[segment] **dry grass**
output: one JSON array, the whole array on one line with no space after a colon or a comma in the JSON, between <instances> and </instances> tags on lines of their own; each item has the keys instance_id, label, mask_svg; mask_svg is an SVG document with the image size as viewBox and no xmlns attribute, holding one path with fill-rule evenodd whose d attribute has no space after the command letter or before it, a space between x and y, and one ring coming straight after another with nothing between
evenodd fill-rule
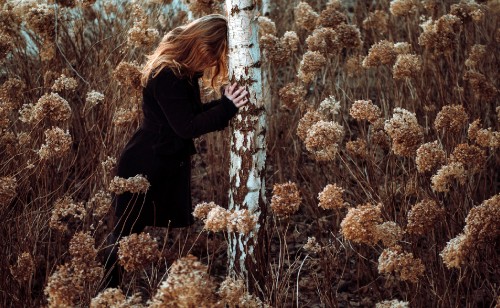
<instances>
[{"instance_id":1,"label":"dry grass","mask_svg":"<svg viewBox=\"0 0 500 308\"><path fill-rule=\"evenodd\" d=\"M286 307L322 305L326 306L429 307L493 307L499 298L500 178L500 106L498 67L500 63L500 4L495 0L476 2L393 0L370 1L292 2L277 0L269 18L262 18L263 65L269 84L266 184L269 207L265 238L260 248L267 256L265 279L249 293L244 281L226 277L226 232L245 232L254 220L249 213L228 213L221 224L210 212L228 204L228 131L207 135L196 141L200 154L193 159L193 196L195 203L208 202L198 209L201 220L190 230L153 230L135 245L129 245L124 261L133 264L121 291L109 289L100 294L105 236L109 231L110 189L147 189L145 181L114 178L113 169L117 156L140 123L141 95L137 70L162 34L183 22L187 13L162 13L170 1L143 1L116 6L106 1L59 1L59 5L30 2L0 1L0 149L0 210L1 224L0 299L1 307L70 306L106 306L113 302L125 307L178 305L185 308L203 298L206 306L261 306ZM191 11L204 14L218 7L216 1L191 1ZM138 248L145 255L136 255L133 250Z\"/></svg>"}]
</instances>

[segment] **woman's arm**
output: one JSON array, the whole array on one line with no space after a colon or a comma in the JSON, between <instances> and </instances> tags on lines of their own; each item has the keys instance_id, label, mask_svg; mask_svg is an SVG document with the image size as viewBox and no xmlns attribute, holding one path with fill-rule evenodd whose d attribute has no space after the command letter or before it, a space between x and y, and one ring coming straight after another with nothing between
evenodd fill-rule
<instances>
[{"instance_id":1,"label":"woman's arm","mask_svg":"<svg viewBox=\"0 0 500 308\"><path fill-rule=\"evenodd\" d=\"M182 138L188 139L197 137L209 132L224 129L228 124L230 119L237 113L238 109L232 101L223 95L219 103L197 114L193 113L192 103L189 98L193 97L192 92L198 90L185 79L179 79L170 71L159 73L156 79L154 89L153 89L155 97L160 107L168 122L176 134Z\"/></svg>"}]
</instances>

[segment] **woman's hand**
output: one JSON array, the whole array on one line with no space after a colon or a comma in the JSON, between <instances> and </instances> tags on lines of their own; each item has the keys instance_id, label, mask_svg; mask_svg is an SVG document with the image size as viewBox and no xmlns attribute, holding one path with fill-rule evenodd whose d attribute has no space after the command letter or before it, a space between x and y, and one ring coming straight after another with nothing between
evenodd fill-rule
<instances>
[{"instance_id":1,"label":"woman's hand","mask_svg":"<svg viewBox=\"0 0 500 308\"><path fill-rule=\"evenodd\" d=\"M248 98L247 100L246 96L248 93L245 89L245 87L239 86L235 83L233 84L225 87L224 90L224 95L233 102L234 105L239 108L243 106L248 103Z\"/></svg>"}]
</instances>

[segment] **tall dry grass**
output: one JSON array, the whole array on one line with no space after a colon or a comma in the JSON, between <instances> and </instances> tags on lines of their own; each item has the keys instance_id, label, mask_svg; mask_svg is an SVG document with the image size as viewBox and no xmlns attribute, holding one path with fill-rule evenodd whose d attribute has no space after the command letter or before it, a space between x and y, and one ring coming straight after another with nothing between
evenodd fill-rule
<instances>
[{"instance_id":1,"label":"tall dry grass","mask_svg":"<svg viewBox=\"0 0 500 308\"><path fill-rule=\"evenodd\" d=\"M266 174L269 210L263 249L268 257L266 280L248 293L247 282L225 276L225 232L245 232L253 221L249 213L231 213L216 205L227 205L228 132L207 135L196 142L200 153L193 161L193 198L196 203L206 202L196 212L201 221L193 229L174 231L155 230L125 239L120 248L121 261L128 270L122 290L102 289L104 239L109 230L110 189L143 189L145 183L112 181L117 156L141 120L138 69L161 35L184 21L188 13L168 13L169 1L149 1L115 4L105 1L60 1L49 3L0 1L0 83L1 219L2 252L0 306L105 306L112 302L125 306L223 306L289 306L440 307L493 307L499 298L499 137L499 3L495 0L477 2L439 1L323 1L292 2L279 0L268 19L260 17L263 68L268 76L268 156ZM220 8L216 2L193 1L190 9L196 14L204 14ZM203 233L202 227L221 233Z\"/></svg>"}]
</instances>

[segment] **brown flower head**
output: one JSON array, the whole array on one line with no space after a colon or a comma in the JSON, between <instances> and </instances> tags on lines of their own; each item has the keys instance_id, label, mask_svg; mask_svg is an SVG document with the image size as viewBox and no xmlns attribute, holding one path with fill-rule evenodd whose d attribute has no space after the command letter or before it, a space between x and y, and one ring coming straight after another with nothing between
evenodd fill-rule
<instances>
[{"instance_id":1,"label":"brown flower head","mask_svg":"<svg viewBox=\"0 0 500 308\"><path fill-rule=\"evenodd\" d=\"M317 20L317 26L320 27L330 27L335 29L337 27L342 24L343 24L347 23L347 16L343 13L339 11L338 10L334 5L327 5L325 9L321 12Z\"/></svg>"},{"instance_id":2,"label":"brown flower head","mask_svg":"<svg viewBox=\"0 0 500 308\"><path fill-rule=\"evenodd\" d=\"M318 206L324 209L340 209L346 206L343 197L344 189L340 187L335 184L328 184L323 190L323 191L318 194L318 198L319 202Z\"/></svg>"},{"instance_id":3,"label":"brown flower head","mask_svg":"<svg viewBox=\"0 0 500 308\"><path fill-rule=\"evenodd\" d=\"M313 125L319 121L324 119L322 115L318 112L313 110L310 110L306 112L306 113L299 121L297 128L297 134L300 139L305 142L308 132Z\"/></svg>"},{"instance_id":4,"label":"brown flower head","mask_svg":"<svg viewBox=\"0 0 500 308\"><path fill-rule=\"evenodd\" d=\"M141 83L141 75L142 75L140 66L136 64L123 61L118 64L113 73L114 78L121 84L129 87L134 90L138 91L142 88Z\"/></svg>"},{"instance_id":5,"label":"brown flower head","mask_svg":"<svg viewBox=\"0 0 500 308\"><path fill-rule=\"evenodd\" d=\"M316 28L311 35L306 38L306 42L309 51L316 52L316 51L326 56L338 54L341 50L341 46L338 40L337 35L333 28L328 27L326 28Z\"/></svg>"},{"instance_id":6,"label":"brown flower head","mask_svg":"<svg viewBox=\"0 0 500 308\"><path fill-rule=\"evenodd\" d=\"M443 208L439 206L436 201L430 199L426 199L414 205L408 213L408 218L407 231L412 234L419 235L423 235L432 230L437 223L444 217L445 212Z\"/></svg>"},{"instance_id":7,"label":"brown flower head","mask_svg":"<svg viewBox=\"0 0 500 308\"><path fill-rule=\"evenodd\" d=\"M59 78L55 80L54 84L52 85L51 90L57 92L61 92L65 90L67 91L71 91L75 90L78 85L77 80L71 77L67 77L65 74L61 74Z\"/></svg>"},{"instance_id":8,"label":"brown flower head","mask_svg":"<svg viewBox=\"0 0 500 308\"><path fill-rule=\"evenodd\" d=\"M378 262L378 270L380 274L394 274L399 279L403 281L408 281L416 283L423 274L425 270L425 266L420 259L414 257L412 253L403 252L396 248L386 248L379 257Z\"/></svg>"},{"instance_id":9,"label":"brown flower head","mask_svg":"<svg viewBox=\"0 0 500 308\"><path fill-rule=\"evenodd\" d=\"M279 96L283 106L289 110L293 110L299 105L303 104L306 96L307 92L304 87L301 83L297 83L291 82L293 83L289 83L279 90Z\"/></svg>"},{"instance_id":10,"label":"brown flower head","mask_svg":"<svg viewBox=\"0 0 500 308\"><path fill-rule=\"evenodd\" d=\"M423 46L435 55L439 55L445 53L450 53L455 51L458 44L457 38L462 26L462 21L457 17L451 14L447 14L440 17L438 20L434 21L430 19L421 24L423 31L419 37L418 40L419 45Z\"/></svg>"},{"instance_id":11,"label":"brown flower head","mask_svg":"<svg viewBox=\"0 0 500 308\"><path fill-rule=\"evenodd\" d=\"M204 202L201 203L196 205L194 210L193 212L193 216L201 220L205 220L206 219L209 212L217 206L214 202L208 202L210 203Z\"/></svg>"},{"instance_id":12,"label":"brown flower head","mask_svg":"<svg viewBox=\"0 0 500 308\"><path fill-rule=\"evenodd\" d=\"M336 156L338 152L338 143L341 143L344 136L344 130L341 125L333 121L319 121L313 124L307 133L307 136L304 142L307 150L313 154L316 160L323 161L333 160Z\"/></svg>"},{"instance_id":13,"label":"brown flower head","mask_svg":"<svg viewBox=\"0 0 500 308\"><path fill-rule=\"evenodd\" d=\"M51 217L49 223L50 228L56 230L60 232L64 232L68 230L68 226L73 222L79 222L83 220L86 214L86 210L82 202L75 202L72 198L68 196L63 197L58 199L54 203Z\"/></svg>"},{"instance_id":14,"label":"brown flower head","mask_svg":"<svg viewBox=\"0 0 500 308\"><path fill-rule=\"evenodd\" d=\"M397 245L397 244L403 237L404 232L402 228L395 222L387 221L375 226L375 236L378 240L382 242L385 247L393 247Z\"/></svg>"},{"instance_id":15,"label":"brown flower head","mask_svg":"<svg viewBox=\"0 0 500 308\"><path fill-rule=\"evenodd\" d=\"M17 181L15 177L11 176L6 176L8 177L0 177L0 208L4 208L4 207L9 205L16 195L17 183Z\"/></svg>"},{"instance_id":16,"label":"brown flower head","mask_svg":"<svg viewBox=\"0 0 500 308\"><path fill-rule=\"evenodd\" d=\"M142 269L146 266L158 260L160 256L156 239L152 238L149 233L144 233L136 234L134 233L121 239L119 243L118 254L119 262L124 268L128 272Z\"/></svg>"},{"instance_id":17,"label":"brown flower head","mask_svg":"<svg viewBox=\"0 0 500 308\"><path fill-rule=\"evenodd\" d=\"M378 106L373 104L371 100L356 100L352 105L349 111L350 115L357 120L368 120L371 124L381 117L381 111Z\"/></svg>"},{"instance_id":18,"label":"brown flower head","mask_svg":"<svg viewBox=\"0 0 500 308\"><path fill-rule=\"evenodd\" d=\"M299 207L302 202L302 199L296 183L288 182L289 183L274 184L273 189L273 195L271 199L271 208L277 216L289 216L293 214L298 211Z\"/></svg>"},{"instance_id":19,"label":"brown flower head","mask_svg":"<svg viewBox=\"0 0 500 308\"><path fill-rule=\"evenodd\" d=\"M418 172L422 173L432 171L446 161L446 154L441 146L437 141L433 141L435 142L431 142L423 144L417 149L416 156L416 163Z\"/></svg>"},{"instance_id":20,"label":"brown flower head","mask_svg":"<svg viewBox=\"0 0 500 308\"><path fill-rule=\"evenodd\" d=\"M390 7L389 9L391 13L392 14L396 16L403 16L408 15L414 13L417 9L417 3L419 3L415 0L392 0L390 3Z\"/></svg>"},{"instance_id":21,"label":"brown flower head","mask_svg":"<svg viewBox=\"0 0 500 308\"><path fill-rule=\"evenodd\" d=\"M68 131L64 132L65 131L58 127L52 127L54 128L48 129L44 132L45 136L45 144L42 145L38 151L39 159L46 160L52 158L59 158L65 155L69 150L73 142L71 136Z\"/></svg>"},{"instance_id":22,"label":"brown flower head","mask_svg":"<svg viewBox=\"0 0 500 308\"><path fill-rule=\"evenodd\" d=\"M460 132L464 128L468 121L468 116L463 106L461 105L448 105L443 107L441 110L436 116L434 123L435 128L439 131L444 131L449 134L456 134Z\"/></svg>"},{"instance_id":23,"label":"brown flower head","mask_svg":"<svg viewBox=\"0 0 500 308\"><path fill-rule=\"evenodd\" d=\"M478 147L474 145L464 143L458 145L454 148L453 152L450 157L450 162L457 162L462 164L466 170L471 172L476 173L480 171L485 167L486 161L486 155L485 151Z\"/></svg>"},{"instance_id":24,"label":"brown flower head","mask_svg":"<svg viewBox=\"0 0 500 308\"><path fill-rule=\"evenodd\" d=\"M418 56L411 54L399 54L393 67L393 79L399 79L414 78L420 75L422 67L422 62Z\"/></svg>"},{"instance_id":25,"label":"brown flower head","mask_svg":"<svg viewBox=\"0 0 500 308\"><path fill-rule=\"evenodd\" d=\"M465 234L461 234L456 237L450 240L440 254L443 260L443 262L449 269L454 268L460 268L465 262L467 258L471 251L471 243Z\"/></svg>"},{"instance_id":26,"label":"brown flower head","mask_svg":"<svg viewBox=\"0 0 500 308\"><path fill-rule=\"evenodd\" d=\"M346 216L341 223L341 233L346 239L356 243L362 243L370 245L375 245L379 239L376 230L376 226L382 222L381 211L381 205L375 206L369 203L364 205L360 205L355 208L350 208Z\"/></svg>"},{"instance_id":27,"label":"brown flower head","mask_svg":"<svg viewBox=\"0 0 500 308\"><path fill-rule=\"evenodd\" d=\"M457 182L462 185L465 183L466 177L464 166L460 163L456 162L452 162L443 166L438 170L436 174L431 177L432 189L438 192L448 192L453 180L459 181Z\"/></svg>"},{"instance_id":28,"label":"brown flower head","mask_svg":"<svg viewBox=\"0 0 500 308\"><path fill-rule=\"evenodd\" d=\"M299 71L297 77L305 83L308 83L312 81L316 78L316 74L323 68L326 63L326 59L320 52L314 51L308 51L304 54L300 64Z\"/></svg>"},{"instance_id":29,"label":"brown flower head","mask_svg":"<svg viewBox=\"0 0 500 308\"><path fill-rule=\"evenodd\" d=\"M334 30L337 34L337 39L340 44L341 48L350 49L356 49L362 45L361 36L360 30L356 26L348 24L341 24Z\"/></svg>"},{"instance_id":30,"label":"brown flower head","mask_svg":"<svg viewBox=\"0 0 500 308\"><path fill-rule=\"evenodd\" d=\"M299 27L309 31L315 30L314 29L316 25L316 22L319 16L308 3L304 2L299 2L297 6L296 6L294 10L295 20L296 23Z\"/></svg>"},{"instance_id":31,"label":"brown flower head","mask_svg":"<svg viewBox=\"0 0 500 308\"><path fill-rule=\"evenodd\" d=\"M363 67L369 68L370 67L374 67L382 65L392 65L396 62L397 54L394 48L394 44L386 40L383 40L371 46L368 53L363 62Z\"/></svg>"},{"instance_id":32,"label":"brown flower head","mask_svg":"<svg viewBox=\"0 0 500 308\"><path fill-rule=\"evenodd\" d=\"M387 133L392 139L392 149L396 155L407 156L413 156L423 140L423 128L417 123L416 115L402 108L395 108L392 119L386 121L384 128Z\"/></svg>"},{"instance_id":33,"label":"brown flower head","mask_svg":"<svg viewBox=\"0 0 500 308\"><path fill-rule=\"evenodd\" d=\"M24 252L18 256L17 261L15 265L10 267L10 272L14 279L20 283L25 283L29 281L33 275L35 271L35 263L32 256L29 252Z\"/></svg>"},{"instance_id":34,"label":"brown flower head","mask_svg":"<svg viewBox=\"0 0 500 308\"><path fill-rule=\"evenodd\" d=\"M347 151L353 158L366 159L368 155L367 142L363 139L359 138L353 141L348 141L346 144L346 149Z\"/></svg>"},{"instance_id":35,"label":"brown flower head","mask_svg":"<svg viewBox=\"0 0 500 308\"><path fill-rule=\"evenodd\" d=\"M376 10L372 12L369 12L367 17L363 20L363 28L366 30L371 30L377 33L382 34L387 32L388 28L388 23L389 17L387 13L385 11L381 10Z\"/></svg>"},{"instance_id":36,"label":"brown flower head","mask_svg":"<svg viewBox=\"0 0 500 308\"><path fill-rule=\"evenodd\" d=\"M140 175L135 175L137 176L127 178L123 178L115 176L111 182L109 188L110 191L116 194L121 194L125 192L138 193L144 193L148 190L150 185L148 180L144 176Z\"/></svg>"},{"instance_id":37,"label":"brown flower head","mask_svg":"<svg viewBox=\"0 0 500 308\"><path fill-rule=\"evenodd\" d=\"M464 80L468 81L470 87L476 99L480 100L484 100L486 102L491 102L497 99L499 91L491 81L487 79L484 75L478 72L474 71L467 71L464 75Z\"/></svg>"},{"instance_id":38,"label":"brown flower head","mask_svg":"<svg viewBox=\"0 0 500 308\"><path fill-rule=\"evenodd\" d=\"M481 63L482 63L484 58L486 54L486 45L475 44L472 47L468 57L465 62L465 65L470 68L475 68Z\"/></svg>"}]
</instances>

